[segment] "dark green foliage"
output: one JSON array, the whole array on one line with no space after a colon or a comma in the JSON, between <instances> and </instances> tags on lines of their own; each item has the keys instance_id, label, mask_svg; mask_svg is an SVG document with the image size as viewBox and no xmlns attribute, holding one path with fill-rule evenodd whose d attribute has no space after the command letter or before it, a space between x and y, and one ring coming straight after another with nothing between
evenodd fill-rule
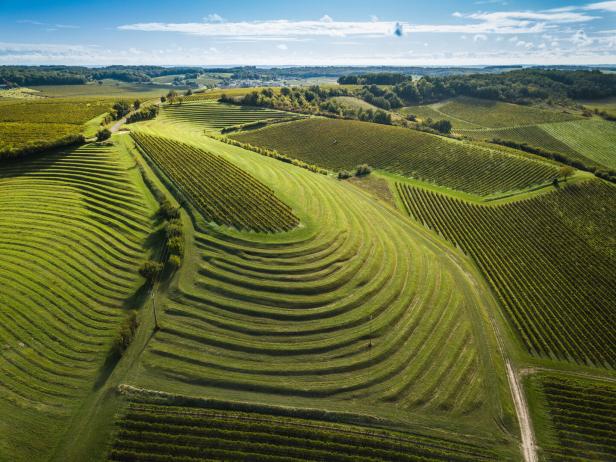
<instances>
[{"instance_id":1,"label":"dark green foliage","mask_svg":"<svg viewBox=\"0 0 616 462\"><path fill-rule=\"evenodd\" d=\"M372 168L367 164L363 164L358 166L357 166L355 170L355 176L362 177L360 176L365 176L369 175L372 171Z\"/></svg>"},{"instance_id":2,"label":"dark green foliage","mask_svg":"<svg viewBox=\"0 0 616 462\"><path fill-rule=\"evenodd\" d=\"M111 354L116 357L121 357L131 344L139 324L138 322L137 313L135 310L131 310L128 315L128 317L124 320L116 337L112 345Z\"/></svg>"},{"instance_id":3,"label":"dark green foliage","mask_svg":"<svg viewBox=\"0 0 616 462\"><path fill-rule=\"evenodd\" d=\"M153 105L146 108L144 108L134 113L127 117L126 123L132 123L141 121L154 119L159 113L159 108L157 105Z\"/></svg>"},{"instance_id":4,"label":"dark green foliage","mask_svg":"<svg viewBox=\"0 0 616 462\"><path fill-rule=\"evenodd\" d=\"M110 130L106 128L103 128L97 132L96 138L98 142L104 141L110 138L112 134Z\"/></svg>"},{"instance_id":5,"label":"dark green foliage","mask_svg":"<svg viewBox=\"0 0 616 462\"><path fill-rule=\"evenodd\" d=\"M167 199L163 199L161 203L160 202L160 207L159 212L162 217L167 220L172 220L180 218L180 212L179 208L172 205Z\"/></svg>"},{"instance_id":6,"label":"dark green foliage","mask_svg":"<svg viewBox=\"0 0 616 462\"><path fill-rule=\"evenodd\" d=\"M429 126L440 133L445 134L450 134L452 129L452 125L450 121L448 120L438 120L440 121L432 122Z\"/></svg>"},{"instance_id":7,"label":"dark green foliage","mask_svg":"<svg viewBox=\"0 0 616 462\"><path fill-rule=\"evenodd\" d=\"M161 263L151 260L147 260L142 266L139 271L142 276L150 282L154 281L159 275L163 271L163 266Z\"/></svg>"},{"instance_id":8,"label":"dark green foliage","mask_svg":"<svg viewBox=\"0 0 616 462\"><path fill-rule=\"evenodd\" d=\"M175 255L170 255L167 263L168 263L169 268L173 271L177 270L181 265L182 261L181 257L178 255L173 254Z\"/></svg>"},{"instance_id":9,"label":"dark green foliage","mask_svg":"<svg viewBox=\"0 0 616 462\"><path fill-rule=\"evenodd\" d=\"M168 238L167 243L167 247L170 253L170 254L174 255L183 256L184 252L184 241L182 235Z\"/></svg>"},{"instance_id":10,"label":"dark green foliage","mask_svg":"<svg viewBox=\"0 0 616 462\"><path fill-rule=\"evenodd\" d=\"M128 114L131 110L131 108L129 104L125 101L117 101L113 106L114 115L114 119L117 120L122 118Z\"/></svg>"},{"instance_id":11,"label":"dark green foliage","mask_svg":"<svg viewBox=\"0 0 616 462\"><path fill-rule=\"evenodd\" d=\"M139 109L141 105L141 101L138 99L136 99L133 103L133 107L136 111L137 110Z\"/></svg>"},{"instance_id":12,"label":"dark green foliage","mask_svg":"<svg viewBox=\"0 0 616 462\"><path fill-rule=\"evenodd\" d=\"M80 135L71 135L52 141L45 141L29 142L17 148L10 147L6 148L0 148L0 160L5 160L16 159L58 148L72 146L77 146L85 143L85 139L83 135L79 134Z\"/></svg>"},{"instance_id":13,"label":"dark green foliage","mask_svg":"<svg viewBox=\"0 0 616 462\"><path fill-rule=\"evenodd\" d=\"M353 176L352 173L346 170L341 170L343 171L339 171L337 176L338 178L338 179L342 180L350 178Z\"/></svg>"}]
</instances>

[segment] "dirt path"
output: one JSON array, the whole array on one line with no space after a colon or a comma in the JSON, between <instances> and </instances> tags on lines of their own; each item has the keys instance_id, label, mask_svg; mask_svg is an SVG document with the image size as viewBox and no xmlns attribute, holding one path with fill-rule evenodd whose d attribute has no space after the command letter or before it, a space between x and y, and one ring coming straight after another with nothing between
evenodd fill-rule
<instances>
[{"instance_id":1,"label":"dirt path","mask_svg":"<svg viewBox=\"0 0 616 462\"><path fill-rule=\"evenodd\" d=\"M537 455L535 439L530 418L529 410L525 398L521 383L510 362L506 359L507 374L518 418L521 435L521 442L522 450L525 462L537 462L538 458Z\"/></svg>"}]
</instances>

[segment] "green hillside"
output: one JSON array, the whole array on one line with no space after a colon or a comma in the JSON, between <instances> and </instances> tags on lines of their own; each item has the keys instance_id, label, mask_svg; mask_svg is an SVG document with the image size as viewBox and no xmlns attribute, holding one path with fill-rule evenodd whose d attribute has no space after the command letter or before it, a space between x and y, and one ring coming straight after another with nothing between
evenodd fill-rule
<instances>
[{"instance_id":1,"label":"green hillside","mask_svg":"<svg viewBox=\"0 0 616 462\"><path fill-rule=\"evenodd\" d=\"M397 174L439 184L451 188L479 195L486 195L523 188L550 181L556 174L556 169L550 165L483 147L409 129L355 121L312 118L308 120L275 125L264 129L230 135L233 139L279 151L291 157L336 170L350 169L362 163Z\"/></svg>"},{"instance_id":2,"label":"green hillside","mask_svg":"<svg viewBox=\"0 0 616 462\"><path fill-rule=\"evenodd\" d=\"M551 193L525 200L496 206L474 204L403 184L398 184L398 193L411 216L459 246L475 260L498 295L509 319L528 350L532 354L611 368L615 366L616 340L610 319L616 294L614 285L615 257L613 250L616 232L612 218L616 212L616 188L596 180L563 187Z\"/></svg>"},{"instance_id":3,"label":"green hillside","mask_svg":"<svg viewBox=\"0 0 616 462\"><path fill-rule=\"evenodd\" d=\"M130 159L112 147L89 145L73 151L52 153L15 163L4 163L0 172L0 246L3 257L0 261L0 337L2 346L0 372L0 459L16 461L47 460L50 452L60 439L70 420L92 388L128 309L133 307L128 302L142 283L137 270L146 255L143 245L152 227L150 205L145 201L138 177L128 169L131 165Z\"/></svg>"}]
</instances>

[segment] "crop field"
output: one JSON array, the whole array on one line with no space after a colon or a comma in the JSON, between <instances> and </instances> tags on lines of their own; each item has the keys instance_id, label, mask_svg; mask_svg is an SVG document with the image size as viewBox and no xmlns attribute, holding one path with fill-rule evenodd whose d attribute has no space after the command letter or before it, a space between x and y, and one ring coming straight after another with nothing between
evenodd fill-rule
<instances>
[{"instance_id":1,"label":"crop field","mask_svg":"<svg viewBox=\"0 0 616 462\"><path fill-rule=\"evenodd\" d=\"M67 85L32 86L32 89L39 91L41 96L53 98L76 98L80 97L97 98L138 98L142 99L157 98L167 93L170 88L168 85L158 85L134 83L128 83L111 80L104 80L102 85L97 84ZM181 86L178 90L182 90Z\"/></svg>"},{"instance_id":2,"label":"crop field","mask_svg":"<svg viewBox=\"0 0 616 462\"><path fill-rule=\"evenodd\" d=\"M214 100L204 100L200 101L171 105L165 105L161 116L172 122L190 122L211 130L219 130L226 127L262 120L288 117L290 113L265 108L241 106L237 105L219 103Z\"/></svg>"},{"instance_id":3,"label":"crop field","mask_svg":"<svg viewBox=\"0 0 616 462\"><path fill-rule=\"evenodd\" d=\"M487 195L505 191L520 189L550 181L557 173L555 166L494 150L409 129L354 121L313 118L307 120L272 126L259 130L231 135L231 138L257 146L263 146L304 161L337 170L350 169L362 163L394 173L434 183L478 195Z\"/></svg>"},{"instance_id":4,"label":"crop field","mask_svg":"<svg viewBox=\"0 0 616 462\"><path fill-rule=\"evenodd\" d=\"M109 349L117 328L125 315L125 300L137 290L140 283L138 268L145 255L143 243L151 228L150 211L136 185L136 177L126 171L131 163L112 148L89 145L69 152L48 154L13 163L4 163L0 172L0 254L0 416L0 459L18 461L44 460L56 443L67 422L91 387Z\"/></svg>"},{"instance_id":5,"label":"crop field","mask_svg":"<svg viewBox=\"0 0 616 462\"><path fill-rule=\"evenodd\" d=\"M585 120L542 125L542 129L547 133L566 145L572 150L589 159L599 164L612 169L616 169L616 155L615 151L616 141L616 123L603 120L594 119L590 120Z\"/></svg>"},{"instance_id":6,"label":"crop field","mask_svg":"<svg viewBox=\"0 0 616 462\"><path fill-rule=\"evenodd\" d=\"M365 461L386 460L409 461L473 461L496 460L496 454L487 447L449 439L438 439L420 435L407 435L391 432L377 431L354 425L334 424L297 418L281 417L274 418L265 414L180 406L150 404L146 402L131 402L126 412L117 420L115 438L109 457L109 461L204 461L208 460L245 461Z\"/></svg>"},{"instance_id":7,"label":"crop field","mask_svg":"<svg viewBox=\"0 0 616 462\"><path fill-rule=\"evenodd\" d=\"M481 99L461 97L435 105L436 110L457 120L466 122L486 128L500 128L568 121L576 119L574 115L561 112L545 110L533 107Z\"/></svg>"},{"instance_id":8,"label":"crop field","mask_svg":"<svg viewBox=\"0 0 616 462\"><path fill-rule=\"evenodd\" d=\"M222 89L218 88L204 91L205 92L196 92L189 96L185 97L184 101L188 102L213 100L217 101L222 95L233 96L242 96L255 91L258 92L267 87L248 87L246 88L226 88ZM276 94L280 93L280 87L275 87L270 89Z\"/></svg>"},{"instance_id":9,"label":"crop field","mask_svg":"<svg viewBox=\"0 0 616 462\"><path fill-rule=\"evenodd\" d=\"M616 418L616 388L613 383L594 381L588 379L564 377L553 375L539 374L529 378L531 393L537 394L538 402L534 418L546 426L541 431L542 437L539 442L546 460L551 461L579 461L582 454L585 461L601 461L614 460L616 456L616 438L614 422Z\"/></svg>"},{"instance_id":10,"label":"crop field","mask_svg":"<svg viewBox=\"0 0 616 462\"><path fill-rule=\"evenodd\" d=\"M96 117L109 111L112 103L109 99L94 100L82 99L53 99L49 98L26 101L22 99L10 103L0 104L0 150L24 147L30 143L52 142L63 138L69 135L76 135L84 131L83 124Z\"/></svg>"},{"instance_id":11,"label":"crop field","mask_svg":"<svg viewBox=\"0 0 616 462\"><path fill-rule=\"evenodd\" d=\"M404 115L414 115L423 121L430 119L436 121L445 119L451 121L453 129L477 129L482 128L480 125L459 119L453 117L440 111L433 105L417 105L413 106L407 106L397 111Z\"/></svg>"},{"instance_id":12,"label":"crop field","mask_svg":"<svg viewBox=\"0 0 616 462\"><path fill-rule=\"evenodd\" d=\"M283 193L308 226L282 236L257 239L250 236L224 233L208 226L196 230L194 238L195 252L179 285L165 304L160 328L142 355L142 364L133 384L140 387L193 395L254 397L257 401L293 403L395 414L408 422L416 419L417 412L447 419L455 429L460 421L471 427L501 415L500 391L493 374L496 358L489 354L492 340L481 333L482 319L477 317L482 305L467 278L471 277L446 264L449 258L393 209L377 204L355 186L204 137L202 149L219 154L254 175L257 179Z\"/></svg>"},{"instance_id":13,"label":"crop field","mask_svg":"<svg viewBox=\"0 0 616 462\"><path fill-rule=\"evenodd\" d=\"M438 232L473 257L498 295L512 324L531 354L612 368L616 365L616 334L613 328L613 303L616 299L614 246L616 233L612 217L616 216L616 188L598 181L565 186L558 191L538 197L497 206L477 205L407 185L398 184L398 192L411 216Z\"/></svg>"},{"instance_id":14,"label":"crop field","mask_svg":"<svg viewBox=\"0 0 616 462\"><path fill-rule=\"evenodd\" d=\"M240 230L263 232L275 232L291 230L299 224L299 220L288 206L279 200L271 190L245 172L223 158L190 145L155 136L134 132L133 137L144 153L158 165L182 190L202 213L206 221L229 226L233 226Z\"/></svg>"}]
</instances>

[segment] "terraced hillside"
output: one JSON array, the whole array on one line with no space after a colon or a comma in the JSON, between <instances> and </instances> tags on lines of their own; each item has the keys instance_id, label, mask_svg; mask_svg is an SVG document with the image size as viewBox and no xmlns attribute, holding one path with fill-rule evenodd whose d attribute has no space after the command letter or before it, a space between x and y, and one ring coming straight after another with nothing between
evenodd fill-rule
<instances>
[{"instance_id":1,"label":"terraced hillside","mask_svg":"<svg viewBox=\"0 0 616 462\"><path fill-rule=\"evenodd\" d=\"M616 334L613 329L613 311L616 298L616 262L613 250L615 242L616 188L598 180L567 186L558 191L529 199L497 206L479 205L398 183L398 192L410 215L441 234L473 257L501 299L507 315L529 352L538 355L613 368L616 364Z\"/></svg>"},{"instance_id":2,"label":"terraced hillside","mask_svg":"<svg viewBox=\"0 0 616 462\"><path fill-rule=\"evenodd\" d=\"M401 128L355 121L313 118L307 120L275 125L263 129L231 135L232 138L242 142L277 150L290 157L337 170L350 169L362 163L394 173L431 182L478 195L487 195L499 192L525 188L532 185L549 181L558 173L554 166L494 150L417 131Z\"/></svg>"},{"instance_id":3,"label":"terraced hillside","mask_svg":"<svg viewBox=\"0 0 616 462\"><path fill-rule=\"evenodd\" d=\"M616 388L613 383L595 381L579 378L562 377L554 375L540 374L529 379L531 392L537 396L534 419L542 426L537 430L542 434L539 442L546 460L551 461L578 461L582 458L588 461L607 461L616 459L616 437L614 423L616 419Z\"/></svg>"},{"instance_id":4,"label":"terraced hillside","mask_svg":"<svg viewBox=\"0 0 616 462\"><path fill-rule=\"evenodd\" d=\"M143 244L151 228L151 210L144 200L135 175L129 171L132 162L111 147L89 145L70 152L50 153L23 161L3 164L0 175L0 319L0 459L16 461L46 460L71 416L91 389L117 330L126 315L126 303L141 283L138 269L145 256Z\"/></svg>"},{"instance_id":5,"label":"terraced hillside","mask_svg":"<svg viewBox=\"0 0 616 462\"><path fill-rule=\"evenodd\" d=\"M201 126L206 129L213 130L219 130L223 128L235 125L262 120L288 117L290 113L264 108L219 103L215 100L209 99L204 99L191 102L185 102L181 104L167 105L163 106L163 110L161 116L171 122L181 121L182 122L190 122Z\"/></svg>"},{"instance_id":6,"label":"terraced hillside","mask_svg":"<svg viewBox=\"0 0 616 462\"><path fill-rule=\"evenodd\" d=\"M489 448L454 439L440 439L419 435L407 435L379 430L372 430L355 425L344 425L291 417L276 417L256 412L243 412L195 407L154 404L136 401L130 403L126 412L117 422L117 432L109 457L109 461L176 461L181 460L202 461L210 460L241 461L363 461L386 460L413 461L471 461L494 460L498 457Z\"/></svg>"},{"instance_id":7,"label":"terraced hillside","mask_svg":"<svg viewBox=\"0 0 616 462\"><path fill-rule=\"evenodd\" d=\"M195 396L213 396L317 407L343 407L358 412L392 413L407 421L417 421L415 411L438 419L451 428L481 428L502 412L490 337L486 335L479 312L483 304L468 281L469 276L448 263L450 257L394 211L373 201L351 185L210 139L202 138L203 148L225 157L272 187L306 218L307 227L282 236L260 240L247 235L230 235L209 227L197 230L194 241L197 251L165 306L160 329L150 342L132 385Z\"/></svg>"},{"instance_id":8,"label":"terraced hillside","mask_svg":"<svg viewBox=\"0 0 616 462\"><path fill-rule=\"evenodd\" d=\"M207 221L234 227L240 230L263 232L271 232L288 231L299 225L299 220L288 206L278 199L271 190L245 172L223 158L190 145L134 131L132 136L143 151L161 169L180 186L185 194L199 210Z\"/></svg>"}]
</instances>

